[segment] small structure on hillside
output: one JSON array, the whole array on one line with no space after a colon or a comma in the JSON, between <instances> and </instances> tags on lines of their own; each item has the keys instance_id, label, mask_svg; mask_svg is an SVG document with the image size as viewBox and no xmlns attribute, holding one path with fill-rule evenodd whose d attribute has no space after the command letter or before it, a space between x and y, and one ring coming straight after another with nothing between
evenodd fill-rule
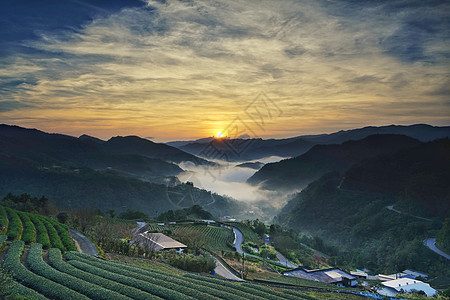
<instances>
[{"instance_id":1,"label":"small structure on hillside","mask_svg":"<svg viewBox=\"0 0 450 300\"><path fill-rule=\"evenodd\" d=\"M297 268L292 270L282 272L283 275L297 277L309 280L325 282L326 283L335 284L339 286L356 286L357 282L357 278L346 272L337 268L333 268L320 270L309 270L302 267Z\"/></svg>"},{"instance_id":2,"label":"small structure on hillside","mask_svg":"<svg viewBox=\"0 0 450 300\"><path fill-rule=\"evenodd\" d=\"M421 281L408 278L402 278L394 280L382 282L382 288L378 289L377 292L382 295L391 297L396 295L401 292L405 292L422 291L429 297L434 295L438 292L428 284Z\"/></svg>"},{"instance_id":3,"label":"small structure on hillside","mask_svg":"<svg viewBox=\"0 0 450 300\"><path fill-rule=\"evenodd\" d=\"M135 241L142 246L146 246L151 249L160 250L171 249L175 249L179 251L183 249L187 248L187 246L161 233L152 233L147 232L139 234L135 237Z\"/></svg>"}]
</instances>

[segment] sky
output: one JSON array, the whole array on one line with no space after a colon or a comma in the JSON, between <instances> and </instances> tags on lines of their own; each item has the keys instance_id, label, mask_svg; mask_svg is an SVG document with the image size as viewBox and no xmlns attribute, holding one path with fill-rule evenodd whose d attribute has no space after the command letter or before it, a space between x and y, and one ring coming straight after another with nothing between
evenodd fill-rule
<instances>
[{"instance_id":1,"label":"sky","mask_svg":"<svg viewBox=\"0 0 450 300\"><path fill-rule=\"evenodd\" d=\"M57 0L3 0L0 5L0 122L77 136L87 134L106 139L112 136L133 134L161 141L193 139L216 135L220 132L231 137L246 135L253 137L290 137L299 135L325 133L371 125L428 123L434 125L450 125L450 48L450 1L398 0L307 0L292 1L238 0L221 1Z\"/></svg>"}]
</instances>

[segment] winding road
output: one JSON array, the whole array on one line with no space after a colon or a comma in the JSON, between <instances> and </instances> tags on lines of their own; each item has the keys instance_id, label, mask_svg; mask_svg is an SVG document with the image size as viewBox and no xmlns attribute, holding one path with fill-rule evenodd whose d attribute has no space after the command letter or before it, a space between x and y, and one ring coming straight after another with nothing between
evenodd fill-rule
<instances>
[{"instance_id":1,"label":"winding road","mask_svg":"<svg viewBox=\"0 0 450 300\"><path fill-rule=\"evenodd\" d=\"M387 209L395 212L399 214L401 214L416 218L422 220L431 222L433 220L426 218L422 217L413 215L406 213L404 213L400 211L393 208L393 205L389 205L391 206L386 206Z\"/></svg>"},{"instance_id":2,"label":"winding road","mask_svg":"<svg viewBox=\"0 0 450 300\"><path fill-rule=\"evenodd\" d=\"M70 235L76 242L77 247L81 253L85 253L86 254L95 256L98 254L98 250L94 243L88 238L83 234L75 230L71 229L69 229L69 233Z\"/></svg>"},{"instance_id":3,"label":"winding road","mask_svg":"<svg viewBox=\"0 0 450 300\"><path fill-rule=\"evenodd\" d=\"M424 245L428 247L429 249L442 256L450 260L450 255L447 254L436 247L436 238L429 238L425 240L424 241Z\"/></svg>"},{"instance_id":4,"label":"winding road","mask_svg":"<svg viewBox=\"0 0 450 300\"><path fill-rule=\"evenodd\" d=\"M244 281L244 280L238 277L229 271L218 259L214 258L214 259L216 263L215 274L219 275L225 278L237 281Z\"/></svg>"}]
</instances>

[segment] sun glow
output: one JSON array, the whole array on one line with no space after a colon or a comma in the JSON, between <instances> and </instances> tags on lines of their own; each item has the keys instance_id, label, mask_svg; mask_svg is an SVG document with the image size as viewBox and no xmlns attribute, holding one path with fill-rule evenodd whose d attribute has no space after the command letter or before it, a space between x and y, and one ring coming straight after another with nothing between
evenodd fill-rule
<instances>
[{"instance_id":1,"label":"sun glow","mask_svg":"<svg viewBox=\"0 0 450 300\"><path fill-rule=\"evenodd\" d=\"M219 131L216 136L216 137L221 138L223 137L223 133Z\"/></svg>"}]
</instances>

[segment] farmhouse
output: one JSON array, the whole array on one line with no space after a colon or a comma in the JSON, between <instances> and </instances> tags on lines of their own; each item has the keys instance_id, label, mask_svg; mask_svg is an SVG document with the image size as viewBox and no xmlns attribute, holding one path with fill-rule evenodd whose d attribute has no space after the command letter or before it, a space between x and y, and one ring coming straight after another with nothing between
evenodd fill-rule
<instances>
[{"instance_id":1,"label":"farmhouse","mask_svg":"<svg viewBox=\"0 0 450 300\"><path fill-rule=\"evenodd\" d=\"M161 233L152 233L146 232L140 234L136 236L135 240L142 246L147 246L152 249L159 250L171 249L175 249L179 250L187 248L187 246Z\"/></svg>"},{"instance_id":2,"label":"farmhouse","mask_svg":"<svg viewBox=\"0 0 450 300\"><path fill-rule=\"evenodd\" d=\"M320 270L310 270L300 267L289 271L282 272L283 275L297 277L309 280L319 281L327 283L335 284L339 286L356 286L357 282L355 277L349 274L348 273L337 268L333 268Z\"/></svg>"},{"instance_id":3,"label":"farmhouse","mask_svg":"<svg viewBox=\"0 0 450 300\"><path fill-rule=\"evenodd\" d=\"M394 296L401 292L405 292L422 291L429 297L434 295L438 292L429 285L421 281L408 278L402 278L394 280L382 282L383 287L377 291L379 294L387 296Z\"/></svg>"}]
</instances>

